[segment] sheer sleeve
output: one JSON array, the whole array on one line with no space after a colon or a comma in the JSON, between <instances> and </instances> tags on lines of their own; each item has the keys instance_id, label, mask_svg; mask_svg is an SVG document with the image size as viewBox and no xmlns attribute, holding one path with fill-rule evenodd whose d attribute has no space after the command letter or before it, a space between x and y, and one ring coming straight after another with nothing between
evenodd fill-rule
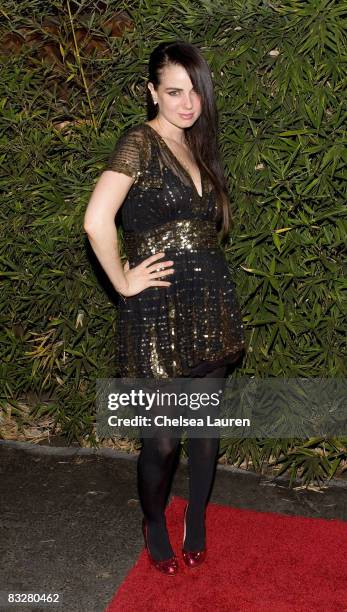
<instances>
[{"instance_id":1,"label":"sheer sleeve","mask_svg":"<svg viewBox=\"0 0 347 612\"><path fill-rule=\"evenodd\" d=\"M125 174L138 180L144 171L146 160L148 156L146 150L145 142L142 131L135 126L134 126L123 133L117 142L105 165L104 170L111 170Z\"/></svg>"}]
</instances>

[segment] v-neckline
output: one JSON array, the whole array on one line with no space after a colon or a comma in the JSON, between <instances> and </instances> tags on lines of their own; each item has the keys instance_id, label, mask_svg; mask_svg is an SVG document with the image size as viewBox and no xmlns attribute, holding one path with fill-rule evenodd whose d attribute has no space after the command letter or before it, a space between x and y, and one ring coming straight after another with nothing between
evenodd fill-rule
<instances>
[{"instance_id":1,"label":"v-neckline","mask_svg":"<svg viewBox=\"0 0 347 612\"><path fill-rule=\"evenodd\" d=\"M164 139L157 130L155 130L152 126L145 122L143 125L147 126L151 131L155 133L158 138L164 145L176 162L181 168L188 177L199 199L202 200L204 196L204 183L202 174L199 168L201 191L201 196L199 193L195 183L190 173L183 165L177 157L166 143Z\"/></svg>"}]
</instances>

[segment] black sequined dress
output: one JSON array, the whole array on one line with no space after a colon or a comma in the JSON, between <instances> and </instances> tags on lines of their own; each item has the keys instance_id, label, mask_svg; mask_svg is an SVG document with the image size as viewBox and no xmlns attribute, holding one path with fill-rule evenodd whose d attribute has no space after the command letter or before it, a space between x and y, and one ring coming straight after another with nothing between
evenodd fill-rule
<instances>
[{"instance_id":1,"label":"black sequined dress","mask_svg":"<svg viewBox=\"0 0 347 612\"><path fill-rule=\"evenodd\" d=\"M171 286L149 287L136 295L121 300L118 313L116 357L120 377L165 379L184 376L202 376L219 366L235 362L243 352L245 344L243 326L235 286L228 267L224 252L218 242L216 226L217 210L215 192L207 177L202 173L202 196L200 196L191 177L155 129L144 123L127 129L121 136L104 169L123 173L135 179L120 210L125 248L131 268L154 253L165 252L165 257L157 261L173 260L175 272L160 279L172 282Z\"/></svg>"}]
</instances>

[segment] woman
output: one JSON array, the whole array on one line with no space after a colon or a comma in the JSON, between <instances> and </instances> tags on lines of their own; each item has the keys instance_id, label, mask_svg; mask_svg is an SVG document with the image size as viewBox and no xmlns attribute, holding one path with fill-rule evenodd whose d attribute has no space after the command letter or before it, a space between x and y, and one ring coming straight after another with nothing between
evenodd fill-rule
<instances>
[{"instance_id":1,"label":"woman","mask_svg":"<svg viewBox=\"0 0 347 612\"><path fill-rule=\"evenodd\" d=\"M193 44L178 41L160 44L150 55L147 94L148 121L127 129L121 136L95 188L87 208L84 225L93 249L115 288L123 298L119 305L117 354L120 376L151 379L168 386L174 377L193 381L199 377L216 389L217 379L226 379L228 365L237 361L244 349L244 333L234 284L218 239L227 235L230 221L228 195L217 143L218 121L210 70L200 51ZM175 435L143 437L138 463L138 488L144 516L143 527L148 556L153 566L168 575L174 575L178 568L177 559L171 546L165 520L165 508L175 459L180 440ZM189 461L189 501L184 514L183 559L190 568L200 564L206 557L205 511L214 475L219 446L219 439L191 437L188 441ZM121 207L124 242L128 260L123 268L118 251L114 216ZM160 408L153 405L152 414Z\"/></svg>"}]
</instances>

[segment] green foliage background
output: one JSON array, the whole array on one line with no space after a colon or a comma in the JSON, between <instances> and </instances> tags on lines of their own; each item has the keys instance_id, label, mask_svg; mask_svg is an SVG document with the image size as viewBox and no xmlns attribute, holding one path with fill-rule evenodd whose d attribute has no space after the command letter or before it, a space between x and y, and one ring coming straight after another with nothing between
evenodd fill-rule
<instances>
[{"instance_id":1,"label":"green foliage background","mask_svg":"<svg viewBox=\"0 0 347 612\"><path fill-rule=\"evenodd\" d=\"M213 72L220 117L220 139L233 207L234 223L226 253L237 285L247 337L248 354L235 376L337 377L346 375L346 285L344 255L346 228L346 71L346 2L325 0L283 1L206 1L166 0L162 2L75 2L31 0L3 0L1 32L2 75L0 84L1 124L1 183L6 194L1 211L0 261L1 287L1 403L12 404L14 415L20 399L31 402L34 414L52 413L69 440L87 438L95 444L95 379L116 375L114 349L117 297L92 253L82 227L85 208L101 168L122 130L145 119L146 66L151 49L162 40L186 39L200 47ZM346 461L346 436L339 439L223 440L221 450L234 465L250 461L254 469L261 470L265 461L276 462L293 477L300 473L306 482L332 476Z\"/></svg>"}]
</instances>

